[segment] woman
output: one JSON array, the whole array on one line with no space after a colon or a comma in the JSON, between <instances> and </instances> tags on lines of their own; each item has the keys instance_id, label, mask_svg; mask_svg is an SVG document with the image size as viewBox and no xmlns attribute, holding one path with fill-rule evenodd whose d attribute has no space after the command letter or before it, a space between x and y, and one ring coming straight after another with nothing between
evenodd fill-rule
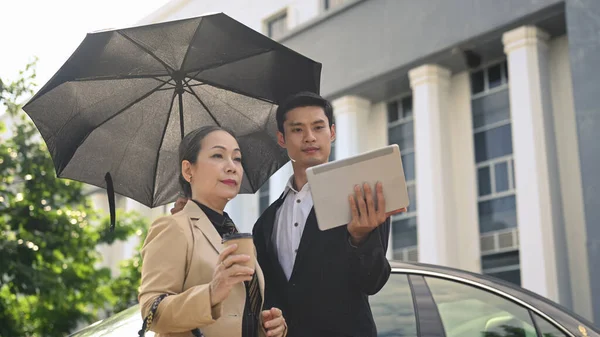
<instances>
[{"instance_id":1,"label":"woman","mask_svg":"<svg viewBox=\"0 0 600 337\"><path fill-rule=\"evenodd\" d=\"M285 336L287 327L279 309L275 308L260 312L263 303L264 283L262 271L255 260L256 271L241 264L255 257L235 253L236 244L225 249L221 242L223 235L236 231L232 221L224 211L227 202L238 194L243 175L239 145L232 134L218 127L204 127L187 134L180 144L179 151L181 170L179 180L186 197L190 199L181 212L155 220L150 228L142 249L142 277L139 298L144 319L143 331L151 330L157 333L156 337L177 336L231 336L236 337Z\"/></svg>"}]
</instances>

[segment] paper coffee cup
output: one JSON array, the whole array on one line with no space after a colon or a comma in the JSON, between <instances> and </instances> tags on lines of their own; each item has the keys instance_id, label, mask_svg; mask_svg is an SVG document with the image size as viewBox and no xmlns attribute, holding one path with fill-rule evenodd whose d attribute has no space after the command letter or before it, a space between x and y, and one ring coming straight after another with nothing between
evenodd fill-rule
<instances>
[{"instance_id":1,"label":"paper coffee cup","mask_svg":"<svg viewBox=\"0 0 600 337\"><path fill-rule=\"evenodd\" d=\"M234 254L242 254L250 256L250 260L242 264L243 265L253 269L255 268L254 262L255 258L255 254L253 240L251 233L235 233L233 234L227 234L223 236L222 242L226 248L227 247L233 244L237 244L237 248Z\"/></svg>"}]
</instances>

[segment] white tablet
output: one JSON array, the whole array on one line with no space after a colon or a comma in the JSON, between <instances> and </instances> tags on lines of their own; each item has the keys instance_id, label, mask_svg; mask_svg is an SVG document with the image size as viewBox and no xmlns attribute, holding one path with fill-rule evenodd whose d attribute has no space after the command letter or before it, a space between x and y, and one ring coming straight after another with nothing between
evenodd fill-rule
<instances>
[{"instance_id":1,"label":"white tablet","mask_svg":"<svg viewBox=\"0 0 600 337\"><path fill-rule=\"evenodd\" d=\"M377 202L374 185L378 181L382 182L386 206L386 212L392 211L409 206L408 192L399 149L398 145L394 144L389 146L351 157L319 165L307 169L307 176L314 204L314 208L320 230L326 230L348 224L351 220L351 211L347 196L354 193L355 184L369 183L372 188L375 202Z\"/></svg>"}]
</instances>

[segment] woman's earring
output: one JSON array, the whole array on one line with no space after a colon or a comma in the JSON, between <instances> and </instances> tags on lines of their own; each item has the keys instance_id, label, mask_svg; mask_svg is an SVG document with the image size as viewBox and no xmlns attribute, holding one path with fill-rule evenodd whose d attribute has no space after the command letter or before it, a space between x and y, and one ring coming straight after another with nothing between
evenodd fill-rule
<instances>
[{"instance_id":1,"label":"woman's earring","mask_svg":"<svg viewBox=\"0 0 600 337\"><path fill-rule=\"evenodd\" d=\"M193 182L192 181L192 177L190 174L189 183Z\"/></svg>"}]
</instances>

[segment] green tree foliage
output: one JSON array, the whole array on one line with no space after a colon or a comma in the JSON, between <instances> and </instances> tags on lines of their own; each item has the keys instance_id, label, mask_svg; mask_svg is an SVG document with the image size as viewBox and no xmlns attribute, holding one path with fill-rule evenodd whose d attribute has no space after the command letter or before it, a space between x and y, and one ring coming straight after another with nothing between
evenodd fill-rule
<instances>
[{"instance_id":1,"label":"green tree foliage","mask_svg":"<svg viewBox=\"0 0 600 337\"><path fill-rule=\"evenodd\" d=\"M139 224L132 224L132 228L137 228L136 235L140 237L140 241L133 257L129 259L125 260L120 263L120 268L119 276L115 278L111 281L111 290L113 297L111 301L112 305L112 312L116 313L126 309L138 303L138 294L141 281L141 267L142 261L140 252L143 244L143 240L146 236L148 223L143 219Z\"/></svg>"},{"instance_id":2,"label":"green tree foliage","mask_svg":"<svg viewBox=\"0 0 600 337\"><path fill-rule=\"evenodd\" d=\"M139 254L129 261L124 262L120 276L113 278L109 269L100 267L101 258L96 247L100 244L110 244L117 240L123 240L133 235L142 235L147 222L135 214L117 213L117 224L114 232L108 232L108 219L95 210L85 192L83 184L65 179L57 179L51 157L35 126L21 109L22 102L31 96L35 71L34 62L22 72L17 80L11 83L0 80L0 101L10 118L12 126L8 127L0 120L0 336L63 336L74 330L78 324L92 322L98 319L100 313L107 314L135 303L139 284Z\"/></svg>"}]
</instances>

